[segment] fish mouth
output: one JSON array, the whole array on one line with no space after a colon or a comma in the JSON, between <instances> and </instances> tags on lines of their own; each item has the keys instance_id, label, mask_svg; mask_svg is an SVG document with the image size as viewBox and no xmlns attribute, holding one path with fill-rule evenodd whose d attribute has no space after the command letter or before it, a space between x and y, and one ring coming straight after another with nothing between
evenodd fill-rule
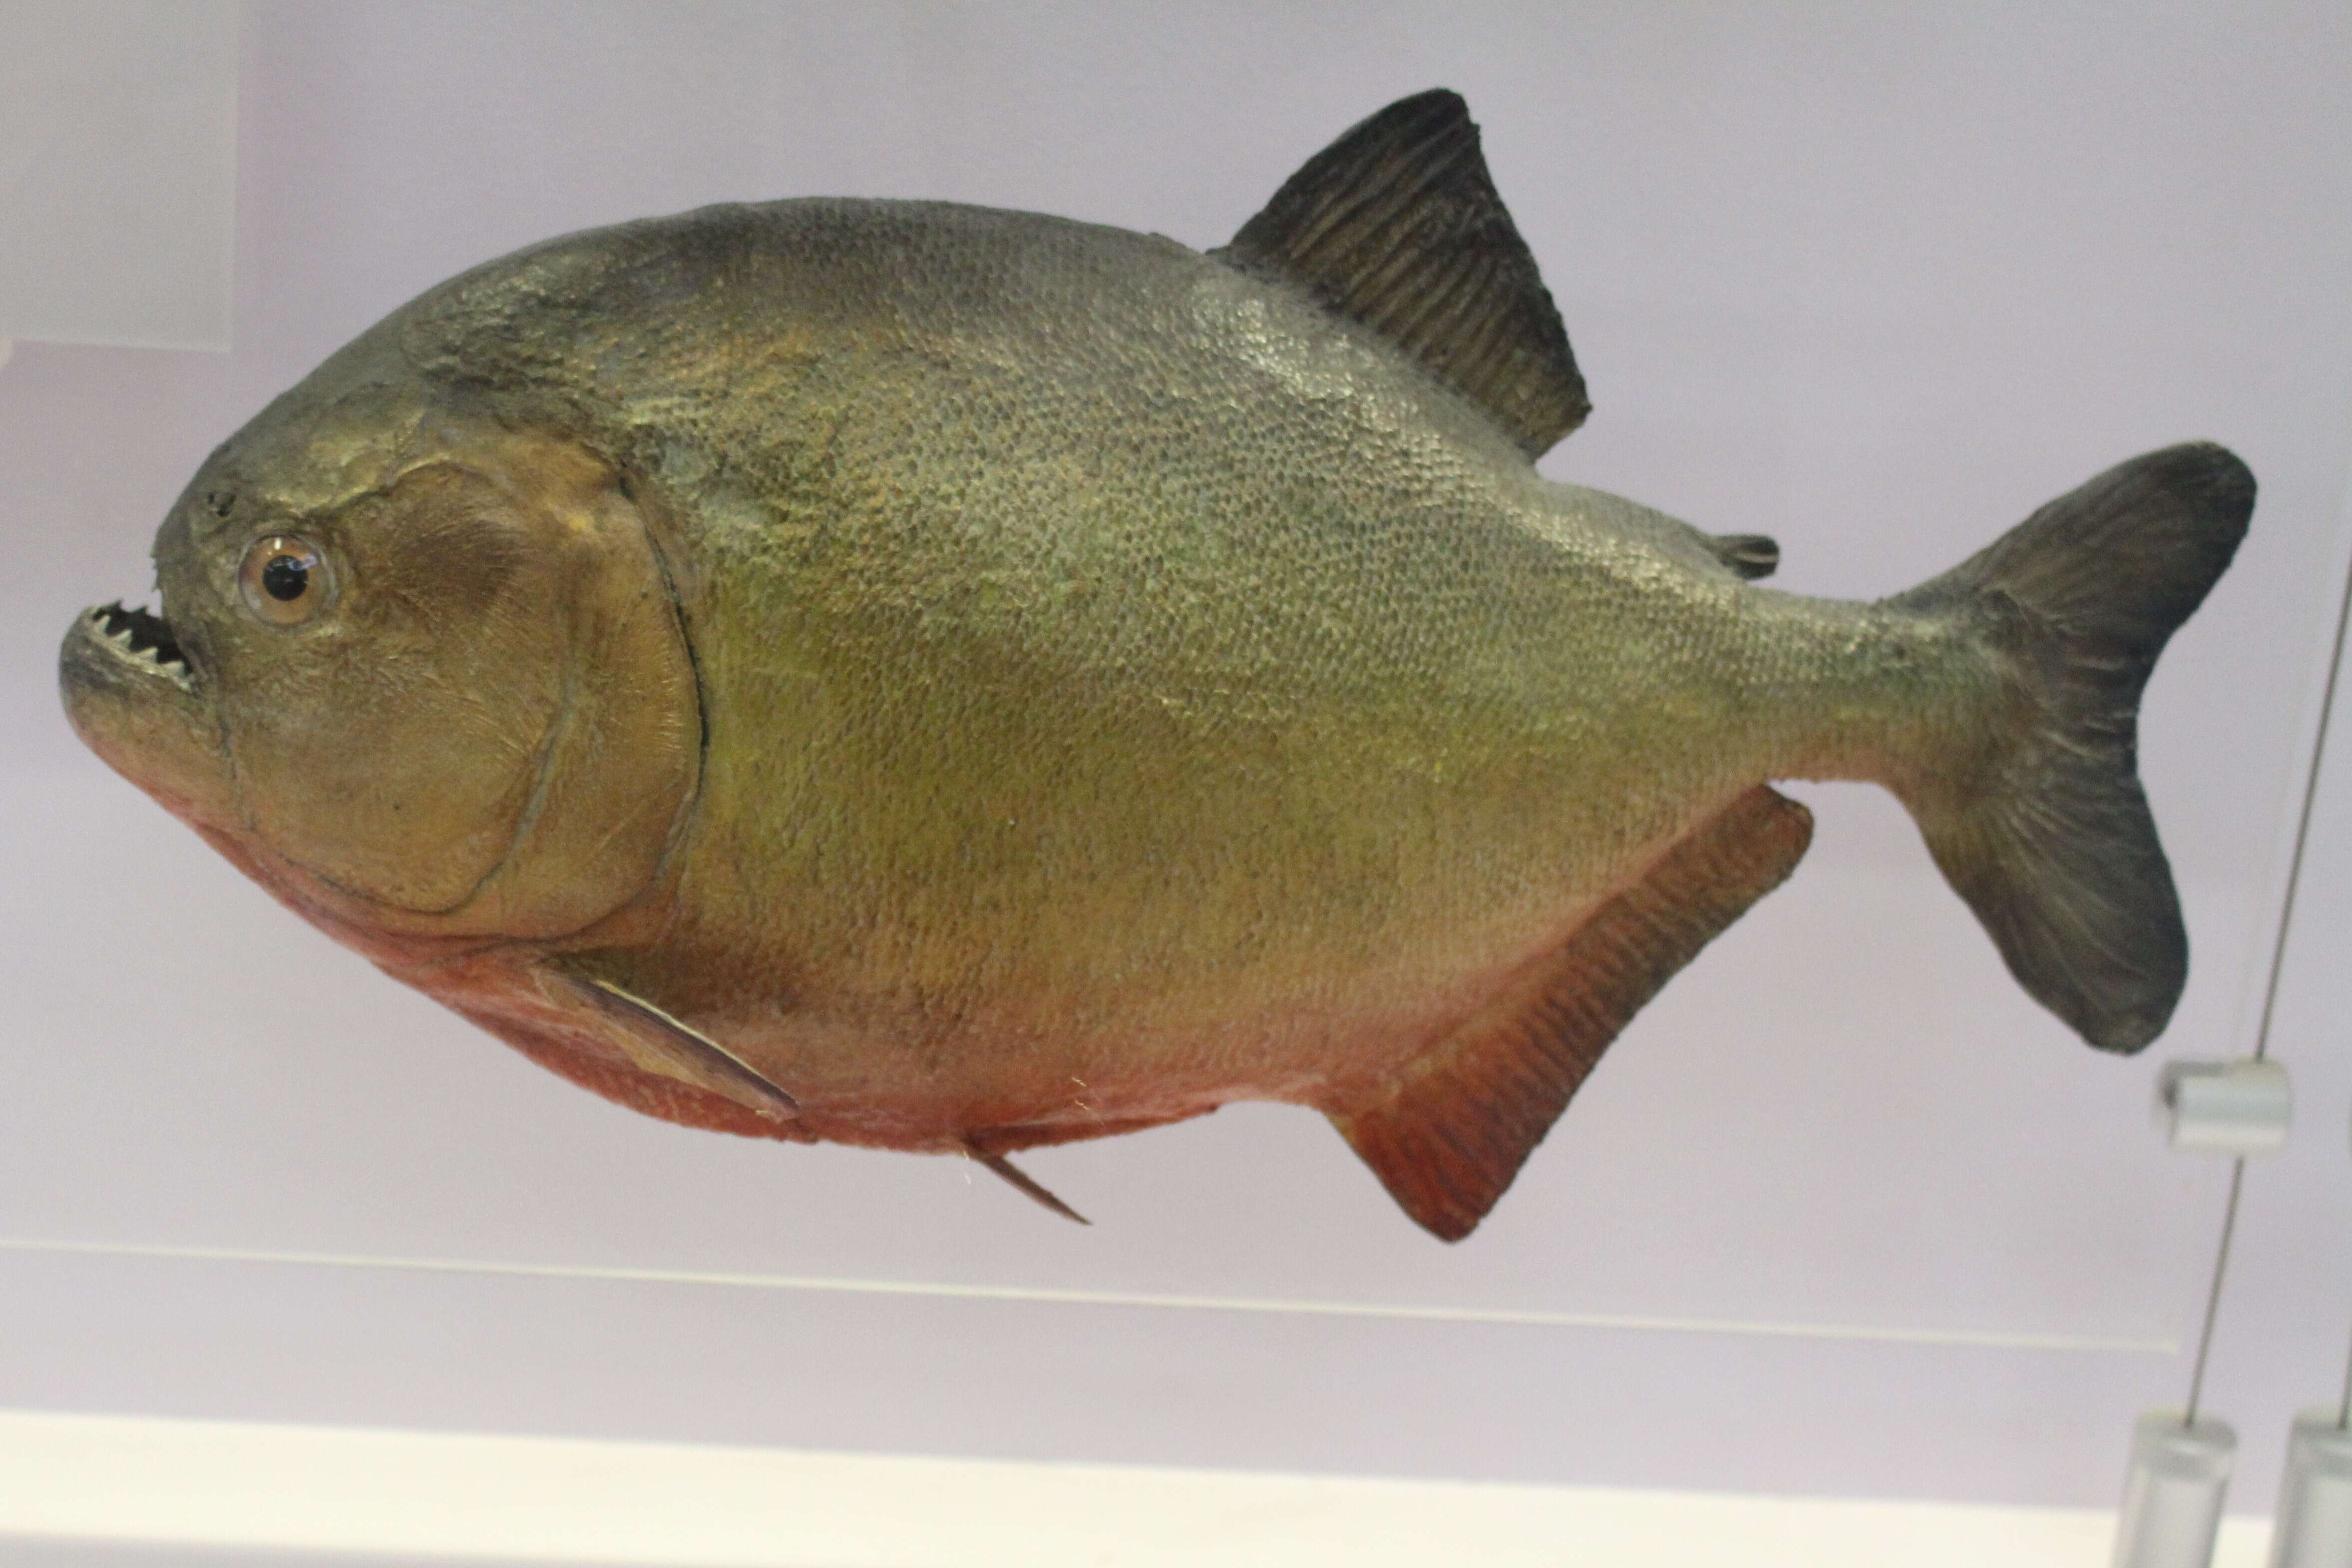
<instances>
[{"instance_id":1,"label":"fish mouth","mask_svg":"<svg viewBox=\"0 0 2352 1568\"><path fill-rule=\"evenodd\" d=\"M87 610L80 618L80 631L120 666L172 681L184 692L194 689L187 658L167 620L142 606L126 607L119 601Z\"/></svg>"},{"instance_id":2,"label":"fish mouth","mask_svg":"<svg viewBox=\"0 0 2352 1568\"><path fill-rule=\"evenodd\" d=\"M181 639L163 616L143 608L128 608L119 602L85 610L67 631L59 649L58 680L67 719L78 735L109 767L191 822L230 823L236 820L233 781L219 726Z\"/></svg>"}]
</instances>

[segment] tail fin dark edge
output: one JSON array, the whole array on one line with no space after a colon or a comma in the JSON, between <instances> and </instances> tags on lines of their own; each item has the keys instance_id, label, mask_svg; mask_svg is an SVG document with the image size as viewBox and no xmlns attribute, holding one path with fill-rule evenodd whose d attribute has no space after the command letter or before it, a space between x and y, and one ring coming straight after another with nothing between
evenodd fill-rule
<instances>
[{"instance_id":1,"label":"tail fin dark edge","mask_svg":"<svg viewBox=\"0 0 2352 1568\"><path fill-rule=\"evenodd\" d=\"M2097 1047L2128 1054L2162 1032L2186 984L2189 949L2175 888L2137 772L2137 719L2141 695L2159 652L2226 569L2245 533L2256 494L2252 473L2230 450L2206 442L2154 451L2118 465L2049 504L1961 566L1889 602L1899 607L1971 621L2008 668L2021 696L2018 735L1983 767L1911 783L1901 789L1943 874L1977 914L2022 987Z\"/></svg>"}]
</instances>

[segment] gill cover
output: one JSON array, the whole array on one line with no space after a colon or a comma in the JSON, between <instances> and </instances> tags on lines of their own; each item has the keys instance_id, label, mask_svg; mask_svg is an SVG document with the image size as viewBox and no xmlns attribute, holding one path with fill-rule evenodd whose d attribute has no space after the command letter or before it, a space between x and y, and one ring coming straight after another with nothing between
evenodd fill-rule
<instances>
[{"instance_id":1,"label":"gill cover","mask_svg":"<svg viewBox=\"0 0 2352 1568\"><path fill-rule=\"evenodd\" d=\"M679 612L643 518L608 465L571 442L504 434L449 447L331 509L280 522L209 560L209 605L223 731L246 824L272 854L408 930L533 938L574 932L629 900L652 882L698 782L700 710ZM287 625L255 591L254 551L276 551L275 535L295 531L325 559L333 601Z\"/></svg>"}]
</instances>

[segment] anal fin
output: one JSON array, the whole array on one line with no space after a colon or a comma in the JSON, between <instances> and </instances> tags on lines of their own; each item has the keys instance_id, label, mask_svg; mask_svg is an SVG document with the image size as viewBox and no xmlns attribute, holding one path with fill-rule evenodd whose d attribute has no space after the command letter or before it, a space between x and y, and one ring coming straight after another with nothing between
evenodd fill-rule
<instances>
[{"instance_id":1,"label":"anal fin","mask_svg":"<svg viewBox=\"0 0 2352 1568\"><path fill-rule=\"evenodd\" d=\"M1496 1202L1622 1028L1700 950L1790 873L1811 841L1811 814L1769 787L1758 785L1675 843L1641 878L1602 904L1556 952L1530 967L1487 1006L1364 1100L1329 1109L1330 1119L1406 1213L1448 1242L1466 1237Z\"/></svg>"}]
</instances>

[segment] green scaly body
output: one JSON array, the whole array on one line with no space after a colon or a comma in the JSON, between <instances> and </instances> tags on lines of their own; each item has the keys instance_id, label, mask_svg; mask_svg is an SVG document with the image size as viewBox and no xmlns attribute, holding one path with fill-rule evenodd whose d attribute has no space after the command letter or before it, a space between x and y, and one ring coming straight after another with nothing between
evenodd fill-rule
<instances>
[{"instance_id":1,"label":"green scaly body","mask_svg":"<svg viewBox=\"0 0 2352 1568\"><path fill-rule=\"evenodd\" d=\"M1767 780L1869 778L1894 789L2022 984L2097 1047L2128 1052L2160 1032L2186 982L2187 938L2135 766L2137 704L2158 651L2230 562L2254 499L2243 464L2207 444L2154 451L2094 478L1936 581L1868 605L1756 588L1775 546L1707 535L1622 499L1543 479L1531 462L1590 408L1559 316L1488 179L1462 100L1439 91L1391 105L1314 158L1220 251L1044 216L928 204L812 200L704 211L549 241L431 289L332 357L213 454L157 535L164 616L107 605L79 618L59 655L68 715L90 745L306 918L562 1074L638 1110L706 1128L971 1154L1055 1206L1003 1154L1267 1098L1321 1108L1418 1222L1451 1239L1477 1224L1623 1025L1673 973L1797 865L1811 819Z\"/></svg>"},{"instance_id":2,"label":"green scaly body","mask_svg":"<svg viewBox=\"0 0 2352 1568\"><path fill-rule=\"evenodd\" d=\"M1544 481L1482 415L1362 329L1171 242L1048 218L933 205L812 202L710 211L562 245L465 288L409 336L445 333L478 374L484 342L562 343L563 363L517 366L521 389L560 375L667 517L706 708L707 757L670 934L656 948L603 955L603 972L742 1053L810 1107L935 1141L959 1118L1149 1079L1154 1094L1309 1091L1333 1072L1383 1067L1560 934L1696 821L1770 776L1874 776L1948 748L1998 684L1981 651L1917 616L1775 593L1740 582L1688 527L1612 496Z\"/></svg>"}]
</instances>

